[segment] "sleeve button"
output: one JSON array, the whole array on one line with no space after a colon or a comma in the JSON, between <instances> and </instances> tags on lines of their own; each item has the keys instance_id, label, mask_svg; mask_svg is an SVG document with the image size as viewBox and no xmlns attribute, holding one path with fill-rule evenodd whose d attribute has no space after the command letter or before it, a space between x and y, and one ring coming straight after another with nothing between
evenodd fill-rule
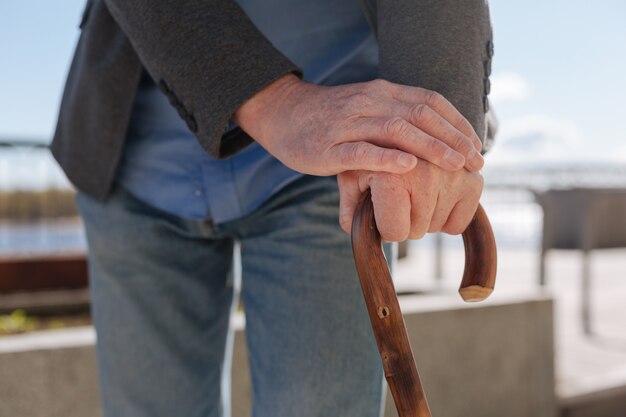
<instances>
[{"instance_id":1,"label":"sleeve button","mask_svg":"<svg viewBox=\"0 0 626 417\"><path fill-rule=\"evenodd\" d=\"M491 39L487 41L486 45L486 49L487 55L489 58L493 57L494 53L494 45L492 40Z\"/></svg>"},{"instance_id":2,"label":"sleeve button","mask_svg":"<svg viewBox=\"0 0 626 417\"><path fill-rule=\"evenodd\" d=\"M484 66L484 72L486 76L487 76L491 75L492 63L491 59L488 59L483 62Z\"/></svg>"}]
</instances>

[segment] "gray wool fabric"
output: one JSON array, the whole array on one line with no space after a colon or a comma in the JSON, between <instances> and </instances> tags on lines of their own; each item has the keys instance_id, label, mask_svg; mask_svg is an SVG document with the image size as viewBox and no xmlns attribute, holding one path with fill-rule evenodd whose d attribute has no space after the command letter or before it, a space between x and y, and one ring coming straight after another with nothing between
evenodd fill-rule
<instances>
[{"instance_id":1,"label":"gray wool fabric","mask_svg":"<svg viewBox=\"0 0 626 417\"><path fill-rule=\"evenodd\" d=\"M208 153L217 158L229 156L250 143L252 139L239 129L227 135L223 133L230 117L242 103L273 81L290 72L300 74L300 70L268 41L233 0L88 0L80 26L82 31L69 72L51 150L70 180L78 189L99 200L104 200L109 193L122 152L129 120L142 70L146 69ZM492 44L488 8L483 0L362 0L365 12L378 35L380 50L381 77L399 83L420 86L438 91L452 101L473 125L480 137L484 135L486 101Z\"/></svg>"},{"instance_id":2,"label":"gray wool fabric","mask_svg":"<svg viewBox=\"0 0 626 417\"><path fill-rule=\"evenodd\" d=\"M418 86L439 92L451 102L471 123L480 139L485 137L485 114L488 109L487 97L490 87L489 79L493 49L492 33L488 5L485 0L385 0L377 2L376 13L377 30L380 54L380 77L401 84ZM375 0L363 0L370 3Z\"/></svg>"}]
</instances>

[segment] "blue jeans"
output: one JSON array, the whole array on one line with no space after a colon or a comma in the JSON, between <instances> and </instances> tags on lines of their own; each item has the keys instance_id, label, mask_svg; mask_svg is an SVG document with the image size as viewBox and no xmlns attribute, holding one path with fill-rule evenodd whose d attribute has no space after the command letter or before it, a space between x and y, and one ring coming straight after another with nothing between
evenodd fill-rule
<instances>
[{"instance_id":1,"label":"blue jeans","mask_svg":"<svg viewBox=\"0 0 626 417\"><path fill-rule=\"evenodd\" d=\"M118 186L105 204L79 193L77 198L87 232L93 316L96 329L101 398L105 417L222 417L229 412L222 405L221 376L228 371L223 358L228 355L229 318L233 299L233 252L236 241L241 245L242 297L245 308L246 328L253 388L253 416L258 417L380 417L383 400L383 373L354 266L349 237L338 226L338 192L335 178L303 177L285 188L252 214L228 223L214 225L209 221L183 219L150 207Z\"/></svg>"}]
</instances>

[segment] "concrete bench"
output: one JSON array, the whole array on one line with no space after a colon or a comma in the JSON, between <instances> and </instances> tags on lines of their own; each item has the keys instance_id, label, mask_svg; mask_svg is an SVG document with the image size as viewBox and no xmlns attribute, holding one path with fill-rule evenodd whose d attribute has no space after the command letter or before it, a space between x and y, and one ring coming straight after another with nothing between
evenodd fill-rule
<instances>
[{"instance_id":1,"label":"concrete bench","mask_svg":"<svg viewBox=\"0 0 626 417\"><path fill-rule=\"evenodd\" d=\"M588 334L592 333L591 318L591 275L590 254L593 250L626 247L626 189L609 189L575 188L574 189L552 190L536 193L536 198L543 210L544 214L540 259L540 270L539 281L542 286L546 284L546 256L549 250L554 249L579 250L583 254L581 284L581 317L584 331Z\"/></svg>"}]
</instances>

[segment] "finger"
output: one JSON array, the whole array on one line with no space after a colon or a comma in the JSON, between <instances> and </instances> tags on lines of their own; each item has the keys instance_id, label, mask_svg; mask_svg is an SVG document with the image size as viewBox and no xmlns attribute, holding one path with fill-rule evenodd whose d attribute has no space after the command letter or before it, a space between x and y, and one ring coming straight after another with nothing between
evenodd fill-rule
<instances>
[{"instance_id":1,"label":"finger","mask_svg":"<svg viewBox=\"0 0 626 417\"><path fill-rule=\"evenodd\" d=\"M402 151L407 152L449 171L457 171L465 165L465 157L440 140L433 137L400 117L394 117L390 119L380 118L365 118L354 124L350 134L361 139L367 138L368 142L384 147L396 148Z\"/></svg>"},{"instance_id":2,"label":"finger","mask_svg":"<svg viewBox=\"0 0 626 417\"><path fill-rule=\"evenodd\" d=\"M440 232L448 220L451 212L460 199L445 190L441 190L438 195L436 206L433 212L428 229L430 233Z\"/></svg>"},{"instance_id":3,"label":"finger","mask_svg":"<svg viewBox=\"0 0 626 417\"><path fill-rule=\"evenodd\" d=\"M398 100L402 101L409 104L426 104L438 113L465 135L471 138L474 145L479 152L482 148L482 142L467 119L457 110L455 106L442 95L434 91L422 88L395 84L392 88L392 96Z\"/></svg>"},{"instance_id":4,"label":"finger","mask_svg":"<svg viewBox=\"0 0 626 417\"><path fill-rule=\"evenodd\" d=\"M437 204L438 196L434 191L434 189L427 184L420 183L418 187L414 187L411 197L411 230L409 235L409 239L421 239L428 231L431 221L434 212Z\"/></svg>"},{"instance_id":5,"label":"finger","mask_svg":"<svg viewBox=\"0 0 626 417\"><path fill-rule=\"evenodd\" d=\"M464 134L430 107L425 104L409 104L397 102L388 106L393 115L400 115L412 124L435 138L442 141L464 156L466 162L464 167L473 172L480 170L484 164L484 159L476 148L472 137Z\"/></svg>"},{"instance_id":6,"label":"finger","mask_svg":"<svg viewBox=\"0 0 626 417\"><path fill-rule=\"evenodd\" d=\"M362 194L358 184L358 174L354 171L349 171L339 174L337 177L340 197L339 214L339 222L341 227L346 233L350 234L354 215L357 206L360 200Z\"/></svg>"},{"instance_id":7,"label":"finger","mask_svg":"<svg viewBox=\"0 0 626 417\"><path fill-rule=\"evenodd\" d=\"M452 210L446 222L441 229L444 232L453 235L457 235L463 233L473 218L476 212L479 203L477 198L468 198L463 199L456 204Z\"/></svg>"},{"instance_id":8,"label":"finger","mask_svg":"<svg viewBox=\"0 0 626 417\"><path fill-rule=\"evenodd\" d=\"M392 180L380 179L381 176L387 176L387 174L376 174L370 185L376 223L382 239L389 242L402 241L407 239L410 231L410 206L411 204L408 190L402 186L399 182Z\"/></svg>"},{"instance_id":9,"label":"finger","mask_svg":"<svg viewBox=\"0 0 626 417\"><path fill-rule=\"evenodd\" d=\"M331 152L330 163L330 168L334 173L338 173L350 170L358 170L381 171L397 174L405 174L414 168L417 163L417 159L414 155L395 149L391 149L377 146L367 142L349 142L336 145L327 152Z\"/></svg>"}]
</instances>

